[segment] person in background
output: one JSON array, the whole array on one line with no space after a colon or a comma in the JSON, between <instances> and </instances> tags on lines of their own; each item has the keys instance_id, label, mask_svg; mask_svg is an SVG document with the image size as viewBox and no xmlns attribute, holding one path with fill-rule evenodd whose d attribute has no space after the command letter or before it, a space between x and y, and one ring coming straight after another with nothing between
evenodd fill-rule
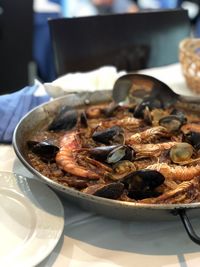
<instances>
[{"instance_id":1,"label":"person in background","mask_svg":"<svg viewBox=\"0 0 200 267\"><path fill-rule=\"evenodd\" d=\"M180 7L184 9L188 10L188 15L190 19L192 27L192 33L194 37L200 37L200 0L189 0L191 1L178 0L179 6Z\"/></svg>"},{"instance_id":2,"label":"person in background","mask_svg":"<svg viewBox=\"0 0 200 267\"><path fill-rule=\"evenodd\" d=\"M53 52L50 39L50 35L48 23L48 18L57 18L61 16L61 7L58 3L54 3L47 0L34 0L33 11L34 9L34 25L33 48L33 56L36 63L36 67L37 77L41 82L49 82L53 81L56 77L53 56Z\"/></svg>"},{"instance_id":3,"label":"person in background","mask_svg":"<svg viewBox=\"0 0 200 267\"><path fill-rule=\"evenodd\" d=\"M120 13L129 12L127 13L133 12L137 12L138 10L138 9L137 5L130 0L91 0L91 1L96 9L97 9L98 14L113 13Z\"/></svg>"},{"instance_id":4,"label":"person in background","mask_svg":"<svg viewBox=\"0 0 200 267\"><path fill-rule=\"evenodd\" d=\"M137 4L140 9L169 9L180 8L184 9L188 11L188 15L191 23L192 29L192 33L194 37L200 37L200 0L186 0L188 1L182 0L137 0Z\"/></svg>"},{"instance_id":5,"label":"person in background","mask_svg":"<svg viewBox=\"0 0 200 267\"><path fill-rule=\"evenodd\" d=\"M138 10L137 4L134 1L130 0L62 0L62 3L65 8L62 10L65 17L71 17L87 16L96 15L100 15L111 14L120 13L133 12L137 12Z\"/></svg>"},{"instance_id":6,"label":"person in background","mask_svg":"<svg viewBox=\"0 0 200 267\"><path fill-rule=\"evenodd\" d=\"M178 0L147 0L149 1L145 0L138 0L137 2L138 6L142 9L165 9L176 8L178 4Z\"/></svg>"}]
</instances>

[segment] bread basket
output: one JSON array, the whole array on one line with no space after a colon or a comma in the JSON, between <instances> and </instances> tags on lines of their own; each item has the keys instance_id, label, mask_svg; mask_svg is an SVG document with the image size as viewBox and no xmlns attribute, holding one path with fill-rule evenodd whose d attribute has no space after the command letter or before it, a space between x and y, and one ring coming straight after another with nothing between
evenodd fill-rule
<instances>
[{"instance_id":1,"label":"bread basket","mask_svg":"<svg viewBox=\"0 0 200 267\"><path fill-rule=\"evenodd\" d=\"M183 74L186 80L187 85L191 91L196 92L194 93L200 94L200 38L189 38L185 39L180 42L179 51L179 58L181 65Z\"/></svg>"}]
</instances>

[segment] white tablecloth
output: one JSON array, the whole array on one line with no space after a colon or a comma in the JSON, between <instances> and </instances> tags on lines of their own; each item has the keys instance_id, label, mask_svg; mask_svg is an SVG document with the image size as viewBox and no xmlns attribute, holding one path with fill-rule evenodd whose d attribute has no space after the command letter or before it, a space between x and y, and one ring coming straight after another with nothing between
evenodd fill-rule
<instances>
[{"instance_id":1,"label":"white tablecloth","mask_svg":"<svg viewBox=\"0 0 200 267\"><path fill-rule=\"evenodd\" d=\"M40 267L85 267L117 267L121 266L126 267L200 267L200 247L191 241L187 235L179 217L175 220L166 222L162 221L158 222L140 221L134 221L128 222L106 218L102 216L96 215L82 210L78 207L62 199L65 211L65 223L64 232L59 242L56 247L46 259L37 266ZM34 177L19 161L16 157L13 149L11 145L6 145L0 144L0 171L10 171L30 177ZM199 217L192 219L192 223L196 231L200 234L200 210Z\"/></svg>"},{"instance_id":2,"label":"white tablecloth","mask_svg":"<svg viewBox=\"0 0 200 267\"><path fill-rule=\"evenodd\" d=\"M134 221L128 222L106 218L102 216L96 215L82 210L63 199L62 200L65 212L65 223L64 232L58 244L51 254L42 262L37 267L81 267L85 266L90 267L120 267L118 266L135 267L199 267L200 257L200 247L191 241L188 237L179 218L174 221L162 222ZM16 157L12 146L8 145L0 145L0 171L10 171L30 177L34 176L26 169L22 165ZM191 220L196 230L200 234L200 210L199 217Z\"/></svg>"}]
</instances>

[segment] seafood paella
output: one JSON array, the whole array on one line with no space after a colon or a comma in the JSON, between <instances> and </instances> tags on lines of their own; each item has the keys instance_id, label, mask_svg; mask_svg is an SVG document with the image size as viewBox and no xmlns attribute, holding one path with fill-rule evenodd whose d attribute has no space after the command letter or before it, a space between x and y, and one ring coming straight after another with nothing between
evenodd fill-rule
<instances>
[{"instance_id":1,"label":"seafood paella","mask_svg":"<svg viewBox=\"0 0 200 267\"><path fill-rule=\"evenodd\" d=\"M191 203L200 202L200 118L196 111L179 101L175 102L168 102L165 98L149 93L141 94L141 88L129 92L129 101L117 103L113 101L97 104L81 106L75 108L69 105L60 107L52 121L40 129L27 142L29 162L35 169L45 176L62 185L95 196L129 202L152 204L168 204Z\"/></svg>"}]
</instances>

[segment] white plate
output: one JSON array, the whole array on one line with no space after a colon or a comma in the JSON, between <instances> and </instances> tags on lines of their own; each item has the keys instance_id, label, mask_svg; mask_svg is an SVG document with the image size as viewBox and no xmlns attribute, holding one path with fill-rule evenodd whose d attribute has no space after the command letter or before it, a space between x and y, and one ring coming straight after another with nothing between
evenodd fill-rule
<instances>
[{"instance_id":1,"label":"white plate","mask_svg":"<svg viewBox=\"0 0 200 267\"><path fill-rule=\"evenodd\" d=\"M27 178L10 172L0 172L0 266L6 266L25 267L34 266L43 260L53 250L60 238L64 227L64 212L62 204L54 192L46 185L34 179Z\"/></svg>"}]
</instances>

